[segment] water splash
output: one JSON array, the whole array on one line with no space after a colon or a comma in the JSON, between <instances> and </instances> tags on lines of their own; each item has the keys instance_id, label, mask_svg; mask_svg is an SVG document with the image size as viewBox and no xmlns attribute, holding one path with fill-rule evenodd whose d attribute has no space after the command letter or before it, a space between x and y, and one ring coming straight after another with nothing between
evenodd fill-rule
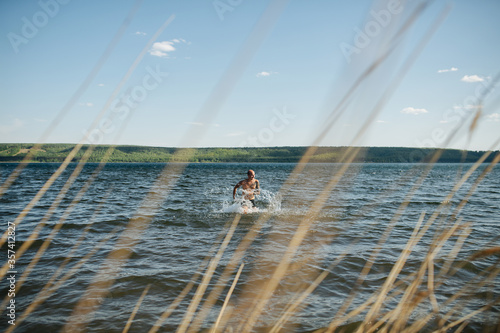
<instances>
[{"instance_id":1,"label":"water splash","mask_svg":"<svg viewBox=\"0 0 500 333\"><path fill-rule=\"evenodd\" d=\"M259 195L255 195L255 202L257 207L252 207L252 203L248 200L245 200L242 196L237 196L235 200L223 199L220 206L215 209L217 213L234 213L247 214L267 212L272 213L277 213L281 212L281 204L282 198L279 193L275 193L271 191L265 190L261 190ZM230 198L232 194L232 191L231 194L226 193L222 193L226 198L229 197Z\"/></svg>"}]
</instances>

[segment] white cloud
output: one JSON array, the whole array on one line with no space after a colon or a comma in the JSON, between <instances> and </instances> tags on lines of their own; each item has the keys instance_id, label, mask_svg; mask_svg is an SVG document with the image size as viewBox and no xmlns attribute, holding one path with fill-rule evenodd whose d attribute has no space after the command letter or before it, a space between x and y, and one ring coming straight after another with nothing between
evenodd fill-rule
<instances>
[{"instance_id":1,"label":"white cloud","mask_svg":"<svg viewBox=\"0 0 500 333\"><path fill-rule=\"evenodd\" d=\"M414 115L418 115L427 113L429 112L425 109L421 108L420 109L411 107L407 107L403 109L402 108L401 113Z\"/></svg>"},{"instance_id":2,"label":"white cloud","mask_svg":"<svg viewBox=\"0 0 500 333\"><path fill-rule=\"evenodd\" d=\"M263 71L256 74L257 77L268 77L275 74L279 74L277 72L273 72Z\"/></svg>"},{"instance_id":3,"label":"white cloud","mask_svg":"<svg viewBox=\"0 0 500 333\"><path fill-rule=\"evenodd\" d=\"M173 47L174 42L168 41L164 41L162 42L157 42L153 44L153 49L165 52L170 52L175 51L175 47Z\"/></svg>"},{"instance_id":4,"label":"white cloud","mask_svg":"<svg viewBox=\"0 0 500 333\"><path fill-rule=\"evenodd\" d=\"M99 83L98 86L101 87L106 86L102 83Z\"/></svg>"},{"instance_id":5,"label":"white cloud","mask_svg":"<svg viewBox=\"0 0 500 333\"><path fill-rule=\"evenodd\" d=\"M381 120L377 120L376 123L387 123L387 121Z\"/></svg>"},{"instance_id":6,"label":"white cloud","mask_svg":"<svg viewBox=\"0 0 500 333\"><path fill-rule=\"evenodd\" d=\"M0 133L4 134L8 134L16 131L21 128L24 124L23 121L18 118L16 118L12 120L11 124L7 125L0 125Z\"/></svg>"},{"instance_id":7,"label":"white cloud","mask_svg":"<svg viewBox=\"0 0 500 333\"><path fill-rule=\"evenodd\" d=\"M171 52L176 50L174 46L173 47L174 42L172 41L165 41L161 42L155 42L149 52L151 55L160 57L164 57L168 56L168 52Z\"/></svg>"},{"instance_id":8,"label":"white cloud","mask_svg":"<svg viewBox=\"0 0 500 333\"><path fill-rule=\"evenodd\" d=\"M492 113L494 114L490 114L486 116L487 120L487 121L492 122L500 122L500 113Z\"/></svg>"},{"instance_id":9,"label":"white cloud","mask_svg":"<svg viewBox=\"0 0 500 333\"><path fill-rule=\"evenodd\" d=\"M455 110L459 110L474 111L480 108L480 105L473 105L470 104L466 105L459 105L453 106L454 111Z\"/></svg>"},{"instance_id":10,"label":"white cloud","mask_svg":"<svg viewBox=\"0 0 500 333\"><path fill-rule=\"evenodd\" d=\"M150 49L152 50L149 51L150 55L160 57L166 57L167 55L167 53L157 50Z\"/></svg>"},{"instance_id":11,"label":"white cloud","mask_svg":"<svg viewBox=\"0 0 500 333\"><path fill-rule=\"evenodd\" d=\"M135 32L135 35L143 36L148 35L144 32L139 31Z\"/></svg>"},{"instance_id":12,"label":"white cloud","mask_svg":"<svg viewBox=\"0 0 500 333\"><path fill-rule=\"evenodd\" d=\"M477 75L465 75L461 80L461 81L469 83L480 82L484 81L484 78L482 78Z\"/></svg>"},{"instance_id":13,"label":"white cloud","mask_svg":"<svg viewBox=\"0 0 500 333\"><path fill-rule=\"evenodd\" d=\"M150 54L154 56L161 57L168 57L168 53L177 50L175 49L174 44L180 43L189 44L187 45L192 44L181 38L176 38L169 41L165 41L159 42L154 43L152 47L149 51Z\"/></svg>"},{"instance_id":14,"label":"white cloud","mask_svg":"<svg viewBox=\"0 0 500 333\"><path fill-rule=\"evenodd\" d=\"M454 67L449 68L451 69L446 69L438 70L437 73L443 73L453 71L458 71L458 68Z\"/></svg>"},{"instance_id":15,"label":"white cloud","mask_svg":"<svg viewBox=\"0 0 500 333\"><path fill-rule=\"evenodd\" d=\"M78 104L81 106L92 107L95 105L91 102L84 102L86 103L82 103Z\"/></svg>"}]
</instances>

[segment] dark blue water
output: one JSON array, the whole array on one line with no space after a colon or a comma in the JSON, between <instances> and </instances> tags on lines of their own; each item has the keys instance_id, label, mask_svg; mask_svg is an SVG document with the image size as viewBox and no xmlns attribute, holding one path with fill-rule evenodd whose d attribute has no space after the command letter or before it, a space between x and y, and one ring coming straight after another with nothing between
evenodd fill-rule
<instances>
[{"instance_id":1,"label":"dark blue water","mask_svg":"<svg viewBox=\"0 0 500 333\"><path fill-rule=\"evenodd\" d=\"M91 176L98 164L87 164L38 234L34 243L21 258L16 258L17 283L56 224L63 223L52 242L15 296L17 319L35 299L46 283L70 254L69 260L58 280L95 248L95 253L25 320L17 326L15 332L51 332L60 330L71 316L73 309L96 275L122 232L135 215L146 216L148 222L129 258L116 275L112 286L100 301L100 306L86 324L86 332L121 332L144 288L151 285L129 331L146 333L189 282L207 256L215 257L210 251L228 231L228 225L241 210L241 205L232 201L232 187L245 177L249 168L254 170L263 190L256 200L258 212L243 214L207 288L211 292L244 236L257 229L255 238L241 260L245 265L233 296L231 325L246 317L245 304L261 290L283 256L299 224L307 224L307 232L287 271L256 325L257 329L267 331L280 316L284 308L326 268L330 272L285 326L287 331L304 332L326 327L353 290L356 294L347 312L363 304L382 285L405 246L421 214L425 211L424 225L435 212L436 219L413 249L396 280L404 287L419 269L437 235L448 230L458 221L460 226L440 246L434 257L434 271L438 285L435 292L440 311L433 319L459 306L451 318L477 310L500 296L500 281L493 269L498 269L498 254L472 260L471 256L484 249L499 246L499 228L500 171L496 167L475 187L474 183L486 166L480 166L449 200L443 202L458 181L472 165L440 164L427 171L427 164L357 164L349 166L332 189L326 192L323 204L315 211L314 202L334 175L342 169L342 164L310 164L299 174L296 182L284 192L279 190L294 169L295 164L189 164L175 180L173 189L166 193L167 185L154 185L165 164L107 164L73 208L72 201ZM18 216L59 166L55 164L30 164L0 200L0 219L3 231ZM16 228L16 250L20 248L46 214L77 165L70 165ZM182 319L200 281L164 324L161 331L174 331ZM470 319L469 331L477 331L498 318L499 306L495 305L486 312ZM215 322L229 287L225 288L199 329L209 328ZM412 312L409 321L417 320L432 311L432 303L424 301ZM0 171L2 183L15 168L16 164L1 164ZM362 269L368 262L373 266L360 285L356 282ZM401 295L383 303L385 311L396 307ZM160 201L144 201L151 190L163 197ZM4 277L1 287L2 300L8 292L8 283ZM9 317L3 311L0 328L7 329ZM2 248L2 267L7 260L7 243ZM348 320L344 324L364 319L361 314ZM428 277L425 273L421 288L424 292ZM81 236L83 241L70 252ZM447 300L464 291L456 300ZM423 175L421 186L414 187ZM105 237L111 238L96 248ZM442 269L446 269L444 276L438 276Z\"/></svg>"}]
</instances>

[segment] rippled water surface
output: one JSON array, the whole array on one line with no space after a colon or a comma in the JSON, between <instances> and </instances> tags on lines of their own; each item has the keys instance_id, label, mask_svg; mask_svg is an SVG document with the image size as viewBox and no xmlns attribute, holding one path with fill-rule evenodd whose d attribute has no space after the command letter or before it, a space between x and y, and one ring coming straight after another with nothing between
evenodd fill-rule
<instances>
[{"instance_id":1,"label":"rippled water surface","mask_svg":"<svg viewBox=\"0 0 500 333\"><path fill-rule=\"evenodd\" d=\"M435 231L452 227L450 222L470 223L469 227L458 230L435 257L435 272L452 262L458 269L436 291L437 302L445 309L445 301L482 271L497 263L498 255L479 260L470 260L470 256L486 247L499 246L499 228L500 170L495 167L475 189L474 182L487 165L480 166L450 199L441 205L457 182L472 165L438 164L426 174L427 165L397 164L352 164L326 194L320 210L311 210L314 201L343 165L339 164L308 165L299 175L295 185L284 193L279 190L294 168L295 164L189 164L170 190L154 183L166 165L160 164L107 164L74 208L71 204L98 164L87 164L38 234L34 243L16 263L18 282L57 223L63 223L50 245L16 294L17 317L21 315L70 253L70 260L63 274L93 250L98 251L17 328L15 332L51 332L60 330L96 274L121 233L136 214L152 217L132 252L94 316L87 324L88 332L121 332L144 288L151 285L131 327L131 332L146 332L186 286L207 256L213 257L218 244L242 206L232 200L233 185L245 178L249 167L254 170L263 190L256 200L258 211L243 215L208 287L210 292L244 237L252 230L258 230L255 239L243 256L244 270L234 292L233 300L242 304L261 288L259 283L269 277L282 257L299 224L306 219L309 229L286 275L257 325L263 331L276 320L284 306L295 297L303 284L309 285L323 269L329 269L330 273L307 299L301 311L290 320L290 331L306 332L327 326L355 286L360 272L367 263L373 263L371 270L359 287L349 309L354 309L368 299L383 283L406 244L421 214L425 213L424 222L439 208L436 221L412 251L398 279L404 284L404 278L417 271L434 238ZM30 164L0 200L0 219L4 230L24 209L59 166L55 164ZM16 250L20 248L47 214L76 165L70 165L16 228ZM467 313L500 296L500 280L494 276L490 282L474 292L463 312ZM194 288L161 328L164 332L175 331L194 293ZM200 328L209 328L216 319L225 297L223 292ZM450 260L450 252L457 243L459 232L469 233L457 255ZM3 183L16 164L1 164L0 175ZM163 197L158 207L146 197L151 190ZM487 315L471 320L473 329L490 319ZM0 261L3 265L7 258L7 248L4 244ZM235 310L232 320L237 321L245 314ZM5 278L2 282L2 297L8 293ZM0 323L0 330L6 328L6 311ZM257 229L262 216L270 217ZM371 258L381 240L377 258ZM492 310L498 320L499 308L493 306ZM423 302L423 313L432 306ZM110 240L97 247L100 241L110 236ZM469 201L462 208L461 203L466 197Z\"/></svg>"}]
</instances>

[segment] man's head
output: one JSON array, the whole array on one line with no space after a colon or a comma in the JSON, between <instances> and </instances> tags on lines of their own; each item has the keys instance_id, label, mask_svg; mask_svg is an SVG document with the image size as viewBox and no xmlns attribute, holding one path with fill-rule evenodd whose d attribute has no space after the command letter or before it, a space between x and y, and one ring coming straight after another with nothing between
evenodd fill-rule
<instances>
[{"instance_id":1,"label":"man's head","mask_svg":"<svg viewBox=\"0 0 500 333\"><path fill-rule=\"evenodd\" d=\"M255 172L252 170L248 170L247 175L248 175L248 179L253 179L255 176Z\"/></svg>"}]
</instances>

